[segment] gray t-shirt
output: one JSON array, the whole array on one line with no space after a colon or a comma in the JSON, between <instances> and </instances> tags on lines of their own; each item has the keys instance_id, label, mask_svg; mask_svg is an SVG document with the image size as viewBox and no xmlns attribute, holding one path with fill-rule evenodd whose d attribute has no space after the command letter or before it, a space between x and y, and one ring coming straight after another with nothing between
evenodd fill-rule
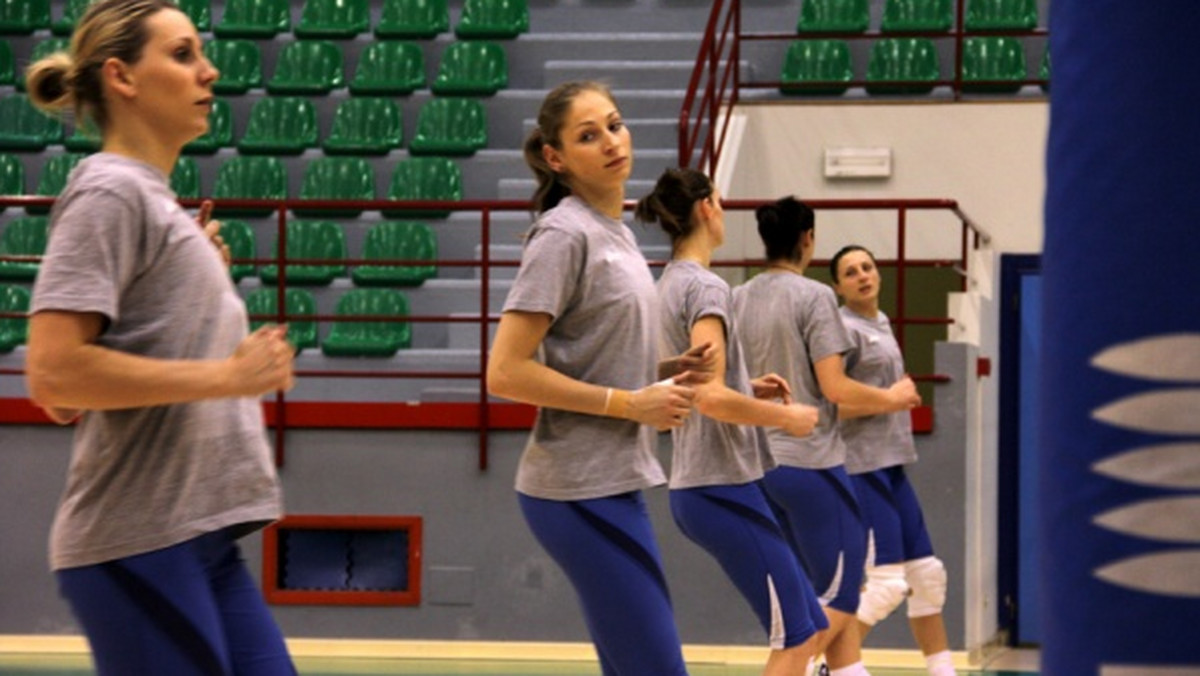
<instances>
[{"instance_id":1,"label":"gray t-shirt","mask_svg":"<svg viewBox=\"0 0 1200 676\"><path fill-rule=\"evenodd\" d=\"M656 372L657 326L657 299L652 276L630 229L620 221L606 217L575 197L569 197L541 215L529 232L519 271L503 310L548 314L553 319L539 351L542 361L547 367L580 381L632 391L653 383ZM516 490L532 497L556 500L580 500L619 494L665 483L665 474L655 454L656 431L632 421L540 407L529 442L521 458L516 477Z\"/></svg>"},{"instance_id":2,"label":"gray t-shirt","mask_svg":"<svg viewBox=\"0 0 1200 676\"><path fill-rule=\"evenodd\" d=\"M734 311L749 370L755 374L778 373L790 383L794 401L819 407L819 423L810 436L802 437L791 436L781 429L770 429L767 433L772 453L779 464L811 469L823 469L845 464L845 446L840 436L836 420L836 406L821 394L813 364L827 357L846 354L854 346L839 316L835 295L828 286L787 271L768 271L754 277L734 290Z\"/></svg>"},{"instance_id":3,"label":"gray t-shirt","mask_svg":"<svg viewBox=\"0 0 1200 676\"><path fill-rule=\"evenodd\" d=\"M883 468L915 462L917 458L912 432L910 411L892 413L851 419L840 422L842 435L847 447L846 469L851 474L859 474ZM864 317L843 306L840 310L841 316L857 347L847 359L846 374L855 380L874 387L887 388L905 376L902 353L892 331L888 317L882 311L873 319Z\"/></svg>"},{"instance_id":4,"label":"gray t-shirt","mask_svg":"<svg viewBox=\"0 0 1200 676\"><path fill-rule=\"evenodd\" d=\"M757 480L774 465L763 430L757 426L729 424L708 418L693 410L682 426L672 430L673 446L670 487L676 489L716 485L737 485ZM721 320L725 327L726 387L749 396L754 396L732 316L732 298L727 283L711 271L693 261L673 261L666 266L657 284L659 296L664 357L680 354L691 346L691 329L701 318L712 317Z\"/></svg>"},{"instance_id":5,"label":"gray t-shirt","mask_svg":"<svg viewBox=\"0 0 1200 676\"><path fill-rule=\"evenodd\" d=\"M108 321L96 344L110 349L158 359L195 360L228 358L248 331L246 310L217 251L191 216L179 207L163 173L140 161L102 152L80 161L52 211L50 241L35 285L31 312L65 311L103 314ZM281 516L281 492L266 437L260 401L254 398L230 398L134 409L86 412L76 427L67 482L54 522L49 546L52 569L84 566L156 550L229 526L253 527Z\"/></svg>"}]
</instances>

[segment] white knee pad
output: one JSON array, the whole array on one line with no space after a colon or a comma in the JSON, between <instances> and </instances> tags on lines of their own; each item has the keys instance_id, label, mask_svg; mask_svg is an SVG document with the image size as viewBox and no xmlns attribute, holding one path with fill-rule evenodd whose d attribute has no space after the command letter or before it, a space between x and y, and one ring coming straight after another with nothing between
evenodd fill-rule
<instances>
[{"instance_id":1,"label":"white knee pad","mask_svg":"<svg viewBox=\"0 0 1200 676\"><path fill-rule=\"evenodd\" d=\"M887 565L869 567L866 571L866 579L860 598L857 614L858 620L872 627L887 617L901 604L909 593L909 586L905 578L905 567L901 564L885 564Z\"/></svg>"},{"instance_id":2,"label":"white knee pad","mask_svg":"<svg viewBox=\"0 0 1200 676\"><path fill-rule=\"evenodd\" d=\"M942 613L945 602L947 587L947 573L941 560L934 556L922 558L904 563L906 579L912 590L908 603L908 615L911 619Z\"/></svg>"}]
</instances>

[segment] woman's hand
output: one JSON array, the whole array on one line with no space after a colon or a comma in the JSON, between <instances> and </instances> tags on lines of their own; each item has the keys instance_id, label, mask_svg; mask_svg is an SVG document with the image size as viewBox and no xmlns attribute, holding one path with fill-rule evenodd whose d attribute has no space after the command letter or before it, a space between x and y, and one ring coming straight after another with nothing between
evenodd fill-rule
<instances>
[{"instance_id":1,"label":"woman's hand","mask_svg":"<svg viewBox=\"0 0 1200 676\"><path fill-rule=\"evenodd\" d=\"M770 373L751 380L752 390L755 398L770 400L779 399L783 404L787 405L792 403L790 386L784 378L774 373Z\"/></svg>"},{"instance_id":2,"label":"woman's hand","mask_svg":"<svg viewBox=\"0 0 1200 676\"><path fill-rule=\"evenodd\" d=\"M686 384L696 385L706 383L713 378L717 362L717 352L716 347L711 341L694 346L683 353L660 361L658 365L658 378L663 379L671 378L689 371L689 379Z\"/></svg>"},{"instance_id":3,"label":"woman's hand","mask_svg":"<svg viewBox=\"0 0 1200 676\"><path fill-rule=\"evenodd\" d=\"M214 205L211 200L205 200L201 205L196 218L197 222L202 228L205 234L216 248L224 263L227 267L232 265L232 253L230 248L220 235L221 221L210 220Z\"/></svg>"},{"instance_id":4,"label":"woman's hand","mask_svg":"<svg viewBox=\"0 0 1200 676\"><path fill-rule=\"evenodd\" d=\"M784 424L780 427L787 433L794 436L806 436L812 433L819 421L819 410L815 407L804 404L791 404L786 406Z\"/></svg>"},{"instance_id":5,"label":"woman's hand","mask_svg":"<svg viewBox=\"0 0 1200 676\"><path fill-rule=\"evenodd\" d=\"M287 325L269 325L262 327L244 339L227 362L236 392L242 396L260 396L269 392L290 390L294 383L293 366L294 347L286 340Z\"/></svg>"},{"instance_id":6,"label":"woman's hand","mask_svg":"<svg viewBox=\"0 0 1200 676\"><path fill-rule=\"evenodd\" d=\"M684 372L667 381L662 381L635 391L631 395L623 417L654 427L660 431L681 426L685 418L691 413L694 397L694 392L691 387L680 384L688 381L692 376L691 372Z\"/></svg>"},{"instance_id":7,"label":"woman's hand","mask_svg":"<svg viewBox=\"0 0 1200 676\"><path fill-rule=\"evenodd\" d=\"M910 377L906 376L887 389L888 395L894 403L894 411L910 410L920 405L922 401L914 383Z\"/></svg>"}]
</instances>

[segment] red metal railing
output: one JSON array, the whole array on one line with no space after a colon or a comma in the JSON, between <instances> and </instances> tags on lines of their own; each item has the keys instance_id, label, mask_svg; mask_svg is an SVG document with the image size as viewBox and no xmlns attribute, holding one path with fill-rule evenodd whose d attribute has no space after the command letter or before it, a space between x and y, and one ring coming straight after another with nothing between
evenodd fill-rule
<instances>
[{"instance_id":1,"label":"red metal railing","mask_svg":"<svg viewBox=\"0 0 1200 676\"><path fill-rule=\"evenodd\" d=\"M434 371L314 369L296 371L299 378L388 378L478 380L477 404L422 404L418 406L394 402L355 402L351 403L288 401L286 393L279 393L265 407L268 424L274 428L277 463L284 463L287 429L309 427L368 427L382 429L424 428L478 429L478 465L481 471L488 468L488 436L491 429L527 429L533 418L533 408L522 404L489 403L486 384L489 326L500 318L489 309L490 269L517 266L519 261L491 259L491 214L498 212L530 210L527 201L398 202L386 201L218 201L218 211L223 207L268 207L277 212L277 258L239 259L234 262L279 265L278 314L251 318L284 322L294 318L320 322L389 320L369 316L289 315L286 310L287 270L288 264L429 264L425 261L399 259L390 261L290 259L286 256L286 225L289 209L421 210L474 211L479 213L480 258L476 260L437 260L438 267L477 267L480 271L479 313L471 316L413 315L405 318L408 322L479 323L480 349L477 370ZM894 211L897 215L897 260L879 260L880 264L897 267L898 306L893 318L897 324L948 324L952 321L943 317L910 317L904 303L904 271L913 267L952 267L962 272L965 289L969 249L980 245L987 235L951 200L924 199L920 200L815 200L808 202L817 211ZM949 211L962 222L960 259L909 259L905 244L909 226L907 214L912 211ZM49 423L48 419L25 398L4 400L0 423ZM4 198L0 198L0 205L15 206L52 203L48 198ZM753 210L765 202L761 200L729 200L724 203L727 210ZM762 266L763 260L717 261L720 266ZM0 368L0 376L20 376L24 368ZM934 382L945 381L944 375L918 375L914 379ZM20 318L20 314L0 312L0 318ZM198 207L198 200L184 200L184 206ZM667 261L649 261L652 266L662 266ZM2 256L1 260L13 260L18 257ZM19 259L38 260L38 256Z\"/></svg>"},{"instance_id":2,"label":"red metal railing","mask_svg":"<svg viewBox=\"0 0 1200 676\"><path fill-rule=\"evenodd\" d=\"M998 36L1043 37L1049 34L1045 29L1019 30L966 30L964 26L966 0L955 0L956 14L953 28L949 31L896 31L883 34L877 31L861 32L749 33L741 31L741 0L714 0L689 83L688 92L681 107L678 135L679 166L691 166L714 176L729 125L729 115L722 121L721 114L741 102L743 90L777 88L785 83L778 80L742 80L738 66L743 50L743 41L786 41L833 38L854 41L872 41L887 37L919 37L954 41L954 69L952 78L929 81L906 81L872 82L871 86L883 89L913 86L949 86L952 90L954 100L960 100L964 90L962 76L964 38L968 36ZM787 85L801 90L827 88L831 85L853 87L867 85L866 81L855 80L848 82L815 82ZM1013 85L1014 81L972 81L972 86ZM1023 79L1020 84L1047 86L1050 81L1040 78ZM758 64L766 69L771 64Z\"/></svg>"}]
</instances>

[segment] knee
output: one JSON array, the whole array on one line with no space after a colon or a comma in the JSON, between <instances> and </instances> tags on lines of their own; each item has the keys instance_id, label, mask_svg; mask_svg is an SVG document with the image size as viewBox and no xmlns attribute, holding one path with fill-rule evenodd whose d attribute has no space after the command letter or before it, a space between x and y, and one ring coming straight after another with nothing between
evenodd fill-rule
<instances>
[{"instance_id":1,"label":"knee","mask_svg":"<svg viewBox=\"0 0 1200 676\"><path fill-rule=\"evenodd\" d=\"M909 594L909 585L905 578L905 567L901 564L887 564L880 566L870 566L866 572L866 578L857 613L858 620L872 627L884 619L894 611Z\"/></svg>"},{"instance_id":2,"label":"knee","mask_svg":"<svg viewBox=\"0 0 1200 676\"><path fill-rule=\"evenodd\" d=\"M945 603L947 587L947 573L941 560L934 556L930 556L904 563L906 581L912 590L908 605L908 617L913 618L922 617L941 613Z\"/></svg>"}]
</instances>

